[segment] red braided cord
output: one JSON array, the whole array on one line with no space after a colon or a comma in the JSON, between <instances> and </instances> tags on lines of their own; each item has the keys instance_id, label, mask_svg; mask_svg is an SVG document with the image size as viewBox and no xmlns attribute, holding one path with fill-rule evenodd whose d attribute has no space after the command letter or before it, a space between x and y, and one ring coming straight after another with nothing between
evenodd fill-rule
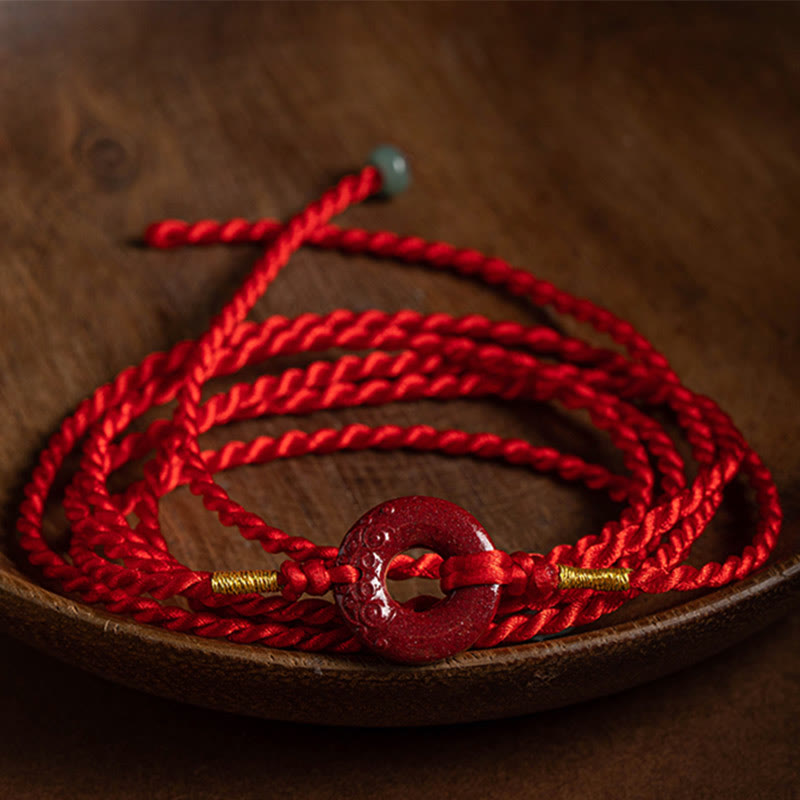
<instances>
[{"instance_id":1,"label":"red braided cord","mask_svg":"<svg viewBox=\"0 0 800 800\"><path fill-rule=\"evenodd\" d=\"M242 286L199 340L180 343L167 353L154 353L85 400L50 440L26 489L17 529L31 562L65 592L141 621L205 636L308 650L354 651L360 648L329 601L299 597L325 594L334 583L357 580L357 568L332 566L338 550L284 533L234 502L212 476L228 468L314 453L399 448L502 460L583 483L627 504L620 518L572 545L560 545L544 556L497 551L450 558L397 556L390 569L390 578L439 577L444 590L492 582L503 585L501 605L478 647L521 641L595 620L639 593L714 587L743 578L766 562L779 534L781 513L772 477L726 415L710 400L684 388L663 356L625 321L495 258L439 242L328 225L329 218L381 189L379 173L369 167L345 179L285 225L272 220L187 223L171 220L152 225L146 241L156 247L242 242L266 243L267 248ZM628 356L561 335L552 328L491 321L477 314L459 318L436 314L335 311L327 315L273 316L259 324L245 322L246 315L300 246L306 244L424 264L470 276L593 325L623 347ZM411 400L490 396L556 402L569 409L583 409L622 452L627 475L521 440L426 426L356 425L230 442L217 451L201 451L197 437L215 426L242 419ZM270 552L288 555L281 567L282 596L220 595L211 590L210 573L186 568L169 551L158 524L158 499L186 484L221 521ZM721 501L723 488L741 471L754 488L760 516L752 542L741 554L696 568L684 563ZM240 384L203 402L200 389L208 381L278 355L336 348L373 351L365 356L347 355ZM83 456L65 494L64 506L72 533L67 553L58 553L42 537L45 502L66 456L81 441ZM629 567L631 591L555 590L558 564L582 567ZM641 409L670 408L684 432L700 469L688 485L683 461L660 424ZM149 456L144 479L113 495L108 488L109 476L129 461ZM125 433L131 423L149 410L178 399L172 419L159 419L143 433ZM167 600L185 597L191 610Z\"/></svg>"}]
</instances>

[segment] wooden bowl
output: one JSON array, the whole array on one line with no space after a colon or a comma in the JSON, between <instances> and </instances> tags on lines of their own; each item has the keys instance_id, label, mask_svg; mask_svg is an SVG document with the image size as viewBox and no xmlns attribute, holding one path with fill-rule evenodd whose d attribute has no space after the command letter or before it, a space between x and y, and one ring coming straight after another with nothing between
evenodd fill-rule
<instances>
[{"instance_id":1,"label":"wooden bowl","mask_svg":"<svg viewBox=\"0 0 800 800\"><path fill-rule=\"evenodd\" d=\"M21 451L6 507L6 534L0 555L0 627L46 652L105 677L148 692L222 710L277 719L344 725L417 725L488 719L550 708L617 691L680 668L731 645L786 612L797 601L800 573L796 475L799 460L784 424L793 405L782 364L790 344L781 326L749 325L745 348L742 332L753 313L739 303L739 291L725 295L710 292L716 278L713 268L697 269L691 289L701 298L693 312L666 313L661 301L687 292L680 270L653 272L647 293L632 307L620 297L636 279L634 265L620 265L620 284L606 286L602 274L571 275L567 284L583 283L593 298L608 293L608 303L654 337L689 385L715 398L729 411L776 474L788 521L771 564L744 582L702 595L642 597L587 630L544 642L463 653L444 662L420 668L398 667L369 656L314 655L210 640L140 625L48 592L26 566L13 537L14 510L36 449L67 409L57 371L23 366L8 381L11 408L28 408L37 435L9 426L6 435ZM236 470L219 478L232 495L282 529L333 545L364 511L391 497L423 493L443 497L466 508L482 522L499 548L543 551L599 527L620 510L613 503L584 490L506 465L422 454L366 452L307 458ZM472 307L494 318L539 319L581 334L579 327L476 288L468 282L411 266L397 268L366 260L302 251L256 316L268 310L295 313L308 307L433 307L456 313ZM307 418L248 421L204 436L204 445L217 446L232 436L246 440L266 431L364 421L425 422L440 428L454 426L522 437L618 467L619 456L599 432L563 412L520 402L430 402L317 414ZM77 362L71 350L98 335L82 323L99 313L149 319L162 293L180 298L198 291L188 276L203 271L227 291L252 260L254 250L147 253L110 242L108 256L158 268L159 280L116 293L102 313L93 308L91 295L76 294L74 313L53 319L54 334L41 346L86 393L111 375L101 359ZM161 524L177 558L200 569L269 568L276 563L257 546L223 530L183 488L165 499ZM733 484L713 525L697 543L693 557L700 563L739 551L753 535L753 507L740 483ZM176 305L170 310L181 323L142 343L125 326L116 329L125 352L143 355L154 347L202 329L192 310ZM77 279L90 285L109 280L105 262L95 262ZM64 523L54 504L45 531L56 542L63 535ZM324 278L334 268L341 281L334 292ZM312 270L310 280L292 280L291 270ZM276 359L270 370L308 360ZM760 392L740 391L758 375ZM698 342L705 325L715 338ZM753 281L742 262L741 281ZM21 290L20 309L31 299Z\"/></svg>"}]
</instances>

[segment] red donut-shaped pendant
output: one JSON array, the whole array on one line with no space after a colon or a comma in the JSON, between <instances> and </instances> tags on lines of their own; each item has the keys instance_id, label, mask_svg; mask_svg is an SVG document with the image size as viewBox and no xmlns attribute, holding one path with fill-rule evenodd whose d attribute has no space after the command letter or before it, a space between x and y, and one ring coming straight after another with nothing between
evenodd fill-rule
<instances>
[{"instance_id":1,"label":"red donut-shaped pendant","mask_svg":"<svg viewBox=\"0 0 800 800\"><path fill-rule=\"evenodd\" d=\"M427 547L444 557L491 551L494 547L487 533L472 515L453 503L433 497L413 496L387 501L370 510L353 525L341 545L337 565L351 564L360 570L360 579L354 584L338 584L335 589L335 599L342 616L356 635L368 648L386 659L402 663L417 664L440 660L470 647L486 629L496 612L500 590L499 585L480 585L457 589L427 610L417 611L399 604L390 594L386 585L386 573L393 559L399 554L413 547Z\"/></svg>"}]
</instances>

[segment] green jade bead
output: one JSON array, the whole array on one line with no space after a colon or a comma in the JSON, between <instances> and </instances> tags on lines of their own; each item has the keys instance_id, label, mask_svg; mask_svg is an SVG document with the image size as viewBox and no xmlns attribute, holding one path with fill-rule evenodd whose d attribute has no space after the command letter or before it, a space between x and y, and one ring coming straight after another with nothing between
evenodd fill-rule
<instances>
[{"instance_id":1,"label":"green jade bead","mask_svg":"<svg viewBox=\"0 0 800 800\"><path fill-rule=\"evenodd\" d=\"M386 197L392 197L403 192L411 185L411 172L405 155L398 149L390 145L380 145L373 150L369 156L368 163L373 166L380 172L382 179L381 194Z\"/></svg>"}]
</instances>

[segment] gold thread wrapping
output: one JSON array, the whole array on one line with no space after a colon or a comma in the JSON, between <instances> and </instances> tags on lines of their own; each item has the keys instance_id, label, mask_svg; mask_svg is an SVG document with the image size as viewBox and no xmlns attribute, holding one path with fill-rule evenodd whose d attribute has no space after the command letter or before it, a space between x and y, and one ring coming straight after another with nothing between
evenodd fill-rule
<instances>
[{"instance_id":1,"label":"gold thread wrapping","mask_svg":"<svg viewBox=\"0 0 800 800\"><path fill-rule=\"evenodd\" d=\"M565 565L559 565L559 581L558 586L559 590L584 589L589 589L601 591L630 591L630 568L612 568L598 569L582 568Z\"/></svg>"},{"instance_id":2,"label":"gold thread wrapping","mask_svg":"<svg viewBox=\"0 0 800 800\"><path fill-rule=\"evenodd\" d=\"M242 594L255 592L259 593L279 591L278 572L273 570L261 570L259 571L246 571L214 572L211 576L211 588L215 593L224 594Z\"/></svg>"}]
</instances>

